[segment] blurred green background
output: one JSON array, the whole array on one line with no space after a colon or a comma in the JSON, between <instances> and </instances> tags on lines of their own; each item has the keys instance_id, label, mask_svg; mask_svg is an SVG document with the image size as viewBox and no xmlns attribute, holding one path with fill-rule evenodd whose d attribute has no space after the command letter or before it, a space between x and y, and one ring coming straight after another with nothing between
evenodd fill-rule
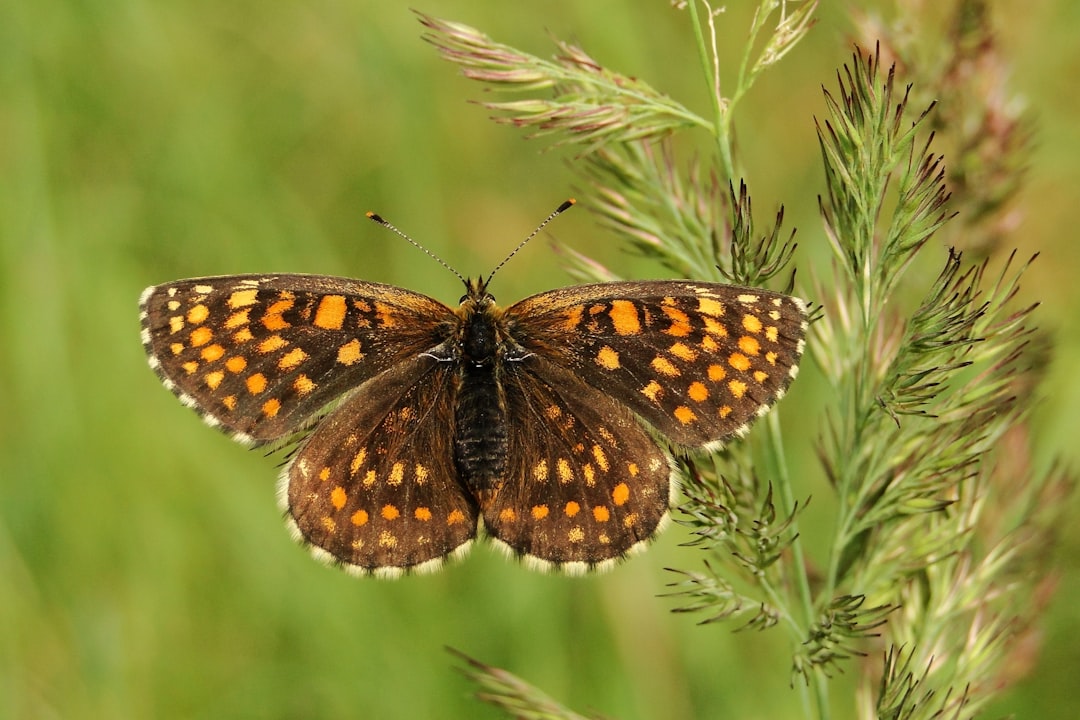
<instances>
[{"instance_id":1,"label":"blurred green background","mask_svg":"<svg viewBox=\"0 0 1080 720\"><path fill-rule=\"evenodd\" d=\"M0 716L17 718L184 717L335 718L500 717L468 696L473 689L453 668L447 645L518 673L577 709L622 718L779 717L794 701L779 634L732 634L725 625L698 628L662 596L668 566L698 563L680 528L671 529L651 551L604 576L575 579L534 574L480 546L462 563L438 575L387 582L354 579L316 564L287 538L273 497L277 458L249 452L204 426L157 383L139 344L136 299L144 286L187 276L273 271L337 274L401 284L453 302L462 289L447 271L362 216L374 208L468 275L487 271L575 187L570 154L488 122L476 88L418 38L422 29L405 5L371 1L298 3L9 0L0 12ZM1079 5L1068 0L993 3L1004 51L1013 58L1012 88L1027 101L1040 127L1016 242L1043 255L1025 281L1025 298L1043 300L1038 322L1057 333L1056 354L1035 421L1041 457L1060 451L1080 461L1080 342L1077 223L1080 178ZM825 113L820 91L851 53L847 4L828 4L807 41L762 80L740 111L740 145L760 220L784 202L807 259L825 257L816 202L823 185L812 117ZM685 16L661 0L478 4L461 0L429 0L418 9L482 28L497 39L545 56L552 52L546 32L577 41L601 62L653 84L705 114L707 106ZM1080 533L1064 527L1059 592L1044 623L1042 659L993 709L1028 717L1074 718L1080 710L1076 695ZM495 292L504 303L569 281L546 244L537 241L501 272ZM560 219L551 234L628 276L660 272L626 257L579 209ZM781 413L789 434L808 444L816 434L807 393L796 386ZM748 19L746 8L732 7L720 19L735 63ZM850 708L850 674L836 680L836 705ZM816 467L806 465L805 494L824 493Z\"/></svg>"}]
</instances>

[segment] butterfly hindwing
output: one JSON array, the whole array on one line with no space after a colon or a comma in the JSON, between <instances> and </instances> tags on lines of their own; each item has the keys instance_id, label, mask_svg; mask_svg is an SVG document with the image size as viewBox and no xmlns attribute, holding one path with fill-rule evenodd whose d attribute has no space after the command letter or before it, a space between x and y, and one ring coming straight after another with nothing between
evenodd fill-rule
<instances>
[{"instance_id":1,"label":"butterfly hindwing","mask_svg":"<svg viewBox=\"0 0 1080 720\"><path fill-rule=\"evenodd\" d=\"M404 571L436 567L443 557L465 549L476 533L477 507L458 481L452 457L452 437L446 430L453 425L453 412L450 370L430 357L422 355L396 365L363 385L319 424L282 473L280 493L282 504L301 540L316 549L316 555L356 572L394 575Z\"/></svg>"},{"instance_id":2,"label":"butterfly hindwing","mask_svg":"<svg viewBox=\"0 0 1080 720\"><path fill-rule=\"evenodd\" d=\"M520 363L508 363L503 378L508 414L515 426L508 451L509 462L506 480L482 513L489 533L520 556L569 571L584 570L603 565L630 552L655 534L668 512L674 472L668 456L624 406L548 360L534 356Z\"/></svg>"}]
</instances>

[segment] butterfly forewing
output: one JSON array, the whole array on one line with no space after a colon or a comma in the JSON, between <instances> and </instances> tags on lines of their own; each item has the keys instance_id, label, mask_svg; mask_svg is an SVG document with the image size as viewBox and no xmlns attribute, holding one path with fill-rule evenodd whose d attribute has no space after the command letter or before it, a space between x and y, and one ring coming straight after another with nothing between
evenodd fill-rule
<instances>
[{"instance_id":1,"label":"butterfly forewing","mask_svg":"<svg viewBox=\"0 0 1080 720\"><path fill-rule=\"evenodd\" d=\"M364 385L322 421L282 473L281 501L301 539L320 551L315 554L359 572L392 575L407 570L436 566L441 558L466 547L477 531L477 506L458 481L452 457L453 396L449 386L452 380L450 367L424 355L400 363Z\"/></svg>"},{"instance_id":2,"label":"butterfly forewing","mask_svg":"<svg viewBox=\"0 0 1080 720\"><path fill-rule=\"evenodd\" d=\"M144 345L152 366L166 385L186 404L197 409L210 424L222 426L243 441L260 443L286 437L310 422L328 404L367 379L440 342L439 328L454 316L450 309L433 299L392 286L331 277L298 275L244 275L190 279L149 288L141 300Z\"/></svg>"},{"instance_id":3,"label":"butterfly forewing","mask_svg":"<svg viewBox=\"0 0 1080 720\"><path fill-rule=\"evenodd\" d=\"M519 555L567 570L586 570L623 556L653 536L668 512L673 472L668 457L623 405L583 382L571 372L535 355L524 362L507 364L504 375L508 414L515 421L508 454L510 461L506 481L482 513L489 533Z\"/></svg>"},{"instance_id":4,"label":"butterfly forewing","mask_svg":"<svg viewBox=\"0 0 1080 720\"><path fill-rule=\"evenodd\" d=\"M765 290L690 281L645 281L595 284L565 288L530 297L508 308L507 319L515 340L536 354L551 358L634 411L672 441L688 447L711 448L742 432L784 393L797 371L807 324L805 303L795 298Z\"/></svg>"}]
</instances>

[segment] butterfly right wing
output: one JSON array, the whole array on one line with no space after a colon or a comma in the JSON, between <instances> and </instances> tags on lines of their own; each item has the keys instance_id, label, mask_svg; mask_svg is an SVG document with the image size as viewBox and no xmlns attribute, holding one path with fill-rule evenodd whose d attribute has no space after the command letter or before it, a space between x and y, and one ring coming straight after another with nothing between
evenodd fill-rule
<instances>
[{"instance_id":1,"label":"butterfly right wing","mask_svg":"<svg viewBox=\"0 0 1080 720\"><path fill-rule=\"evenodd\" d=\"M278 496L296 537L310 546L316 557L354 573L396 576L408 571L435 570L446 556L463 554L476 533L478 509L459 483L453 457L454 392L452 366L424 354L397 364L362 386L318 425L282 473Z\"/></svg>"},{"instance_id":2,"label":"butterfly right wing","mask_svg":"<svg viewBox=\"0 0 1080 720\"><path fill-rule=\"evenodd\" d=\"M187 279L148 288L140 299L142 339L151 367L184 404L194 408L209 425L219 426L247 445L285 439L312 423L331 402L377 374L441 342L440 324L453 320L453 310L430 298L390 285L322 276L289 274L283 275L241 275Z\"/></svg>"}]
</instances>

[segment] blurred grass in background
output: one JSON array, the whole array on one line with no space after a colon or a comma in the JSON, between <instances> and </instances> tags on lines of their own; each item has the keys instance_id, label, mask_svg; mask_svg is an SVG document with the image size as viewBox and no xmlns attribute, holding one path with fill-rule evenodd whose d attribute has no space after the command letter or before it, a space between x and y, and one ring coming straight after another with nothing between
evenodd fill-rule
<instances>
[{"instance_id":1,"label":"blurred grass in background","mask_svg":"<svg viewBox=\"0 0 1080 720\"><path fill-rule=\"evenodd\" d=\"M770 664L779 639L714 626L700 630L659 597L685 534L673 527L650 552L602 576L573 579L533 574L482 547L442 574L391 583L356 579L318 565L288 539L273 500L277 458L246 452L178 406L147 369L138 337L136 298L145 285L188 276L270 271L333 273L401 284L452 303L462 288L443 268L362 216L375 209L468 275L487 271L565 197L574 193L568 155L487 122L475 88L419 39L421 27L404 6L372 2L297 4L100 2L28 2L0 5L0 715L15 717L499 717L472 699L444 644L514 671L571 706L621 718L774 717L790 704L787 669ZM1035 320L1059 334L1037 426L1046 455L1062 449L1077 463L1080 396L1076 219L1080 180L1080 94L1075 92L1080 6L1058 1L994 4L1003 50L1014 62L1012 88L1027 99L1039 127L1024 203L1021 255L1044 253L1024 280L1024 298L1044 301ZM823 178L812 117L824 113L820 88L850 56L850 19L830 5L805 43L760 81L740 111L739 143L757 209L765 218L782 202L799 234L803 263L826 257L816 206ZM434 0L420 10L481 28L499 40L545 56L552 50L545 32L576 41L598 59L705 111L698 63L683 16L663 1L478 5L460 0ZM1038 666L995 710L1032 717L1073 718L1080 618L1070 599L1080 592L1079 533L1066 527L1061 580ZM501 272L494 292L504 303L569 281L543 242L536 242ZM660 270L624 256L580 209L559 219L551 234L631 276L658 275ZM800 395L815 389L797 385L780 412L808 468L816 429L799 423ZM733 64L748 22L747 10L731 7L718 21L731 32ZM833 698L849 707L839 677Z\"/></svg>"}]
</instances>

